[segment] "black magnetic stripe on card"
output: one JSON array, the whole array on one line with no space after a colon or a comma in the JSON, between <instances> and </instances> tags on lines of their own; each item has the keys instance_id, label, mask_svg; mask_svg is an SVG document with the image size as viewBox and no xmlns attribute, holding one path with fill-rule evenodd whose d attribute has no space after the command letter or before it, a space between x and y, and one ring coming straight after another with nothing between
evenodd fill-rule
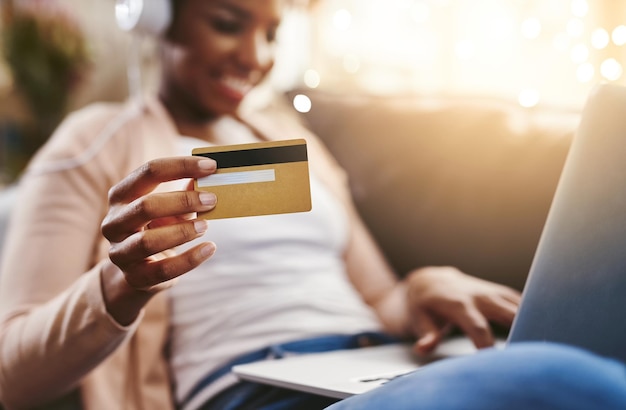
<instances>
[{"instance_id":1,"label":"black magnetic stripe on card","mask_svg":"<svg viewBox=\"0 0 626 410\"><path fill-rule=\"evenodd\" d=\"M260 148L218 152L197 153L193 155L211 158L217 162L219 168L228 168L263 165L307 161L307 152L305 144Z\"/></svg>"}]
</instances>

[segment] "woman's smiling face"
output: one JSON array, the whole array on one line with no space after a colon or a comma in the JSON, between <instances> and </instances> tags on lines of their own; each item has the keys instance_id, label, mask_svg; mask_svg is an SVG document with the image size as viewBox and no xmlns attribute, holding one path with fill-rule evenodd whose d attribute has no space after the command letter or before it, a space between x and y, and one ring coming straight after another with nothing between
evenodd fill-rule
<instances>
[{"instance_id":1,"label":"woman's smiling face","mask_svg":"<svg viewBox=\"0 0 626 410\"><path fill-rule=\"evenodd\" d=\"M161 95L169 106L177 105L176 110L188 110L188 114L198 119L206 119L235 112L244 97L254 86L258 85L273 67L274 61L276 32L281 19L285 0L178 0L175 10L175 18L162 43L162 68L163 72Z\"/></svg>"}]
</instances>

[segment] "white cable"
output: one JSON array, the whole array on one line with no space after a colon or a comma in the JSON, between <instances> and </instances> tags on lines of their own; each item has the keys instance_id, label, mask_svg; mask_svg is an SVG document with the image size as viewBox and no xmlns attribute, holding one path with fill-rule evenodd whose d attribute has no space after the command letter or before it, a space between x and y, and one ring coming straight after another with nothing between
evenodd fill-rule
<instances>
[{"instance_id":1,"label":"white cable","mask_svg":"<svg viewBox=\"0 0 626 410\"><path fill-rule=\"evenodd\" d=\"M67 159L39 165L35 167L29 168L24 172L24 176L31 176L63 171L79 167L85 164L96 156L96 155L110 138L128 121L133 117L141 113L143 107L142 90L141 61L140 51L141 45L141 37L137 35L133 35L130 40L128 61L127 68L127 77L129 93L131 99L140 103L133 105L131 110L127 111L111 120L96 137L91 145L84 151L76 156Z\"/></svg>"},{"instance_id":2,"label":"white cable","mask_svg":"<svg viewBox=\"0 0 626 410\"><path fill-rule=\"evenodd\" d=\"M96 137L91 145L87 149L76 156L70 158L36 166L26 170L23 176L34 176L48 173L59 172L79 167L85 164L96 156L96 155L110 138L133 117L140 113L143 104L133 105L133 109L126 111L122 114L117 116L107 123L100 133Z\"/></svg>"},{"instance_id":3,"label":"white cable","mask_svg":"<svg viewBox=\"0 0 626 410\"><path fill-rule=\"evenodd\" d=\"M128 51L127 76L129 95L130 93L131 98L140 96L142 92L142 79L141 60L142 36L136 34L131 36Z\"/></svg>"}]
</instances>

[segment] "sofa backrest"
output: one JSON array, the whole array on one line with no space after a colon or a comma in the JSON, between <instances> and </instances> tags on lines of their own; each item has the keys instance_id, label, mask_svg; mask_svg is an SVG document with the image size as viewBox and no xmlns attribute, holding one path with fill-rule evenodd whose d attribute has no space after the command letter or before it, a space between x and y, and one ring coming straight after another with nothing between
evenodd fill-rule
<instances>
[{"instance_id":1,"label":"sofa backrest","mask_svg":"<svg viewBox=\"0 0 626 410\"><path fill-rule=\"evenodd\" d=\"M454 265L471 274L522 289L524 284L573 134L579 120L579 113L562 110L538 109L530 110L500 101L447 97L362 97L333 95L305 90L312 102L312 110L302 116L309 128L321 138L349 174L352 192L358 209L393 265L401 273L426 265Z\"/></svg>"}]
</instances>

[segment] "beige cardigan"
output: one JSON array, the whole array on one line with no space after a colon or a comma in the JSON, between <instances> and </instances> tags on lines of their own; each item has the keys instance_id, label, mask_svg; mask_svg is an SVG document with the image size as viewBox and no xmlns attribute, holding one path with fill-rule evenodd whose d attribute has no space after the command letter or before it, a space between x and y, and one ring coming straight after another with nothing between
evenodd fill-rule
<instances>
[{"instance_id":1,"label":"beige cardigan","mask_svg":"<svg viewBox=\"0 0 626 410\"><path fill-rule=\"evenodd\" d=\"M13 215L0 273L0 401L9 409L29 408L45 403L45 408L55 408L50 401L66 403L79 397L85 409L173 409L172 389L167 365L168 311L166 294L159 294L152 299L136 323L126 328L115 323L105 312L100 285L100 263L108 257L108 243L100 233L100 224L107 211L108 189L137 167L150 159L175 155L178 151L176 130L171 119L160 103L148 98L144 103L129 103L125 105L99 104L88 107L70 116L32 162L29 173L22 178L17 206ZM343 174L320 144L289 116L274 111L250 117L256 128L273 139L308 138L312 168L336 194L348 201ZM69 161L84 162L76 166Z\"/></svg>"}]
</instances>

